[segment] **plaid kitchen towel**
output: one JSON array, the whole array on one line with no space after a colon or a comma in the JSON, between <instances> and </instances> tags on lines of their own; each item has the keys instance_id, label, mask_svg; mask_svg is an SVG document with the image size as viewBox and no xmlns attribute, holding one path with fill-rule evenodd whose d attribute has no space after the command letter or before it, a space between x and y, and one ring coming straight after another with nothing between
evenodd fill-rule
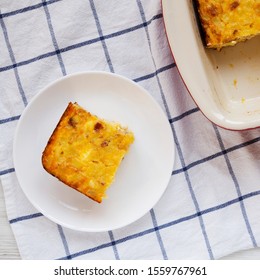
<instances>
[{"instance_id":1,"label":"plaid kitchen towel","mask_svg":"<svg viewBox=\"0 0 260 280\"><path fill-rule=\"evenodd\" d=\"M166 39L160 0L108 0L28 0L19 1L1 0L0 20L0 174L5 196L8 218L15 236L22 259L216 259L236 251L260 246L260 129L237 132L225 130L217 127L205 118L193 101L183 84L177 70ZM12 159L12 147L14 134L19 118L30 101L43 87L60 77L76 72L93 70L113 72L130 78L148 91L163 109L169 120L176 145L176 161L169 184L162 198L148 213L137 221L123 228L107 232L95 233L78 232L63 227L52 222L36 210L25 197L17 181Z\"/></svg>"}]
</instances>

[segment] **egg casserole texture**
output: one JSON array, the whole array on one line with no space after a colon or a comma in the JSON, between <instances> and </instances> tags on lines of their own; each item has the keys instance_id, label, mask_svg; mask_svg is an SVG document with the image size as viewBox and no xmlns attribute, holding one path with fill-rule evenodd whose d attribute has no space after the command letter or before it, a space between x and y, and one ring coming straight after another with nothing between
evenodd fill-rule
<instances>
[{"instance_id":1,"label":"egg casserole texture","mask_svg":"<svg viewBox=\"0 0 260 280\"><path fill-rule=\"evenodd\" d=\"M126 128L117 123L109 122L99 118L87 111L76 103L70 102L67 107L51 136L42 154L42 163L45 170L67 185L92 199L97 202L101 203L103 198L106 197L106 191L113 181L117 170L121 162L134 140L134 135Z\"/></svg>"},{"instance_id":2,"label":"egg casserole texture","mask_svg":"<svg viewBox=\"0 0 260 280\"><path fill-rule=\"evenodd\" d=\"M219 50L223 47L228 46L232 46L239 42L252 38L260 33L260 0L195 0L197 7L203 31L204 29L206 45L209 48L215 48Z\"/></svg>"}]
</instances>

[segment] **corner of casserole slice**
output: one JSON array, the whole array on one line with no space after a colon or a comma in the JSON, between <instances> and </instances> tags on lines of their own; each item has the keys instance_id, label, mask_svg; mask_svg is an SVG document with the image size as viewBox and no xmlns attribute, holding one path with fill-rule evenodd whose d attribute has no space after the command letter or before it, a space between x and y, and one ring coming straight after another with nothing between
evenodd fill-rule
<instances>
[{"instance_id":1,"label":"corner of casserole slice","mask_svg":"<svg viewBox=\"0 0 260 280\"><path fill-rule=\"evenodd\" d=\"M114 180L118 168L134 139L133 133L126 128L117 123L109 122L99 118L87 111L76 103L70 102L67 107L51 136L42 154L42 165L46 171L57 178L68 186L87 196L97 202L101 203L103 198L106 197L106 191Z\"/></svg>"},{"instance_id":2,"label":"corner of casserole slice","mask_svg":"<svg viewBox=\"0 0 260 280\"><path fill-rule=\"evenodd\" d=\"M249 39L259 34L260 34L260 1L258 0L195 0L202 28L205 38L205 43L208 48L214 48L219 50L223 47L232 46L238 43Z\"/></svg>"}]
</instances>

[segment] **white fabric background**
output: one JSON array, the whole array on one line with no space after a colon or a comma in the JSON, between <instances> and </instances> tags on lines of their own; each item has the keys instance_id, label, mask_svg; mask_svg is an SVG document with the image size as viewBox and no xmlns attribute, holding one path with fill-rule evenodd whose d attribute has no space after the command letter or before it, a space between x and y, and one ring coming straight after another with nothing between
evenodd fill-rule
<instances>
[{"instance_id":1,"label":"white fabric background","mask_svg":"<svg viewBox=\"0 0 260 280\"><path fill-rule=\"evenodd\" d=\"M215 259L239 250L256 247L260 244L260 129L238 132L225 130L217 127L207 120L195 105L180 78L167 43L162 16L160 0L113 0L107 1L93 0L1 1L0 60L0 175L4 190L8 217L23 259ZM37 211L24 196L17 181L12 159L12 145L14 133L19 117L33 96L47 84L64 75L80 71L92 70L108 71L123 75L135 81L149 91L165 112L171 124L177 149L176 164L167 190L156 206L141 219L126 227L111 232L97 233L83 233L64 228L50 221Z\"/></svg>"}]
</instances>

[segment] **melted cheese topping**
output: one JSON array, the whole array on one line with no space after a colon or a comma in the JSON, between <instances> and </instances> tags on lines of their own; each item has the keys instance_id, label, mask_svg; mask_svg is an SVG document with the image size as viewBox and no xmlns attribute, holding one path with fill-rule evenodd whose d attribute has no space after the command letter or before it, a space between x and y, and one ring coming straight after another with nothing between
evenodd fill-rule
<instances>
[{"instance_id":1,"label":"melted cheese topping","mask_svg":"<svg viewBox=\"0 0 260 280\"><path fill-rule=\"evenodd\" d=\"M205 32L207 47L220 49L225 46L230 46L234 45L238 42L248 39L260 34L260 0L197 0L199 13L202 26Z\"/></svg>"},{"instance_id":2,"label":"melted cheese topping","mask_svg":"<svg viewBox=\"0 0 260 280\"><path fill-rule=\"evenodd\" d=\"M116 172L129 147L134 140L134 134L116 123L110 123L100 119L86 111L78 105L70 103L67 108L51 137L43 153L42 161L45 169L50 173L66 184L91 198L97 202L101 202L106 190L112 184Z\"/></svg>"}]
</instances>

